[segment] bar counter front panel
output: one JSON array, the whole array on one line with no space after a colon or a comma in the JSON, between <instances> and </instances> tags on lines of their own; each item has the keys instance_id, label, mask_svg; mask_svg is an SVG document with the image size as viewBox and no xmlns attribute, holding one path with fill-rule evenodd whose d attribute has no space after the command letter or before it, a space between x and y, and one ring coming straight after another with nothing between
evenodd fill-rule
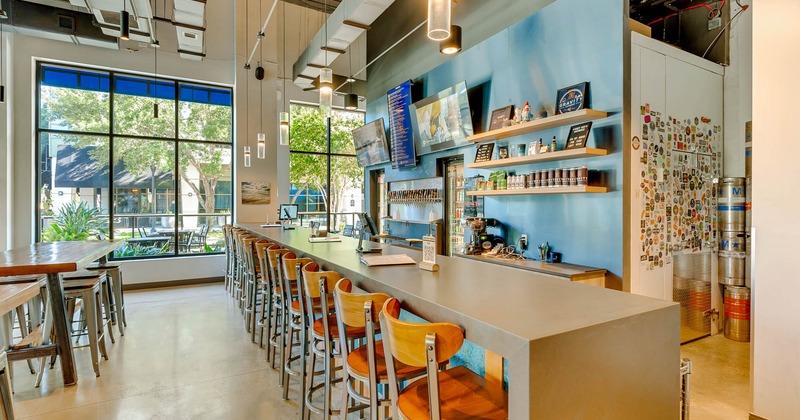
<instances>
[{"instance_id":1,"label":"bar counter front panel","mask_svg":"<svg viewBox=\"0 0 800 420\"><path fill-rule=\"evenodd\" d=\"M357 240L343 236L341 242L308 243L309 229L262 228L257 224L239 224L241 228L318 262L326 269L333 270L352 280L357 287L372 292L383 292L401 300L404 309L432 322L445 321L460 325L468 340L505 358L508 363L509 401L510 419L539 418L678 418L680 399L679 306L674 303L565 281L536 273L460 258L437 256L440 272L429 272L412 265L370 268L360 263L360 256L356 252ZM373 247L382 247L384 255L406 254L421 262L421 252L389 245L371 243Z\"/></svg>"}]
</instances>

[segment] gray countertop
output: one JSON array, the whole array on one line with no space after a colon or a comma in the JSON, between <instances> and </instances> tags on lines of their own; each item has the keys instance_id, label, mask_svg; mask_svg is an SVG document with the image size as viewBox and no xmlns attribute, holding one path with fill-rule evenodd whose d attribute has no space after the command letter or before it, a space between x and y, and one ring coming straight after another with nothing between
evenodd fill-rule
<instances>
[{"instance_id":1,"label":"gray countertop","mask_svg":"<svg viewBox=\"0 0 800 420\"><path fill-rule=\"evenodd\" d=\"M627 418L676 419L679 412L680 382L679 305L674 303L568 281L548 275L469 259L438 256L439 272L421 271L416 265L373 267L363 265L355 251L357 240L345 237L334 243L308 243L309 230L301 228L285 231L279 228L260 228L258 224L240 224L242 228L313 259L327 269L337 271L363 290L386 293L399 299L406 310L431 321L448 321L462 327L468 340L504 358L508 368L509 419L545 418L578 418L611 419ZM419 263L422 252L374 242L373 247L381 247L385 254L407 254Z\"/></svg>"}]
</instances>

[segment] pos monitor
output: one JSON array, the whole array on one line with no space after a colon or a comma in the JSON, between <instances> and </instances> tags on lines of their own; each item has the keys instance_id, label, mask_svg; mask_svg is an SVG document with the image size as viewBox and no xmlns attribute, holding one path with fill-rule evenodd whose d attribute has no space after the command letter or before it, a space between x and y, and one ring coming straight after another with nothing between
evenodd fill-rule
<instances>
[{"instance_id":1,"label":"pos monitor","mask_svg":"<svg viewBox=\"0 0 800 420\"><path fill-rule=\"evenodd\" d=\"M382 249L378 247L374 248L367 247L363 247L364 237L366 234L368 242L372 236L377 235L377 230L373 220L368 213L359 213L359 216L362 226L359 236L358 248L355 250L359 253L381 253Z\"/></svg>"},{"instance_id":2,"label":"pos monitor","mask_svg":"<svg viewBox=\"0 0 800 420\"><path fill-rule=\"evenodd\" d=\"M297 219L298 215L298 205L294 204L280 204L279 209L279 219L284 223L284 229L289 230L294 228L290 226L292 220Z\"/></svg>"}]
</instances>

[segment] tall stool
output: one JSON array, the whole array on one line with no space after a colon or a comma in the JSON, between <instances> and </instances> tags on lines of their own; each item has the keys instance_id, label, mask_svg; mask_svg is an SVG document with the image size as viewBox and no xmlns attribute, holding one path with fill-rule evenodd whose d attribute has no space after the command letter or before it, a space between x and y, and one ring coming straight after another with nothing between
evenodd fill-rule
<instances>
[{"instance_id":1,"label":"tall stool","mask_svg":"<svg viewBox=\"0 0 800 420\"><path fill-rule=\"evenodd\" d=\"M290 252L289 250L280 248L276 249L269 248L267 251L269 279L267 280L271 282L270 290L268 291L271 295L271 301L273 305L273 316L270 322L269 328L272 332L267 334L267 343L266 360L270 365L274 370L278 353L283 349L283 340L285 329L285 320L288 309L285 304L281 284L282 281L279 273L281 264L280 257ZM279 384L283 385L283 374L279 375ZM283 365L280 363L281 370Z\"/></svg>"},{"instance_id":2,"label":"tall stool","mask_svg":"<svg viewBox=\"0 0 800 420\"><path fill-rule=\"evenodd\" d=\"M279 271L284 299L284 304L288 311L284 319L285 329L282 336L281 356L283 394L282 396L284 400L288 399L289 381L290 376L295 376L301 379L304 377L305 359L307 351L307 339L303 319L306 315L301 309L302 289L299 285L298 279L299 267L312 262L310 258L297 258L294 253L286 253L278 257L281 262L282 269ZM303 393L304 385L301 381L299 390L301 405L301 414L304 410L304 402ZM293 350L296 345L300 347L300 354L293 356ZM300 362L300 367L292 367L294 362Z\"/></svg>"},{"instance_id":3,"label":"tall stool","mask_svg":"<svg viewBox=\"0 0 800 420\"><path fill-rule=\"evenodd\" d=\"M393 418L414 420L419 419L472 419L476 418L504 420L508 418L508 396L501 383L490 382L463 366L440 371L439 367L457 353L463 344L464 334L458 326L448 323L412 323L399 320L394 314L399 313L399 300L392 298L385 302L383 309L379 316L384 344L390 350L385 352L388 374ZM427 368L427 380L418 380L411 383L399 393L398 362L410 366Z\"/></svg>"},{"instance_id":4,"label":"tall stool","mask_svg":"<svg viewBox=\"0 0 800 420\"><path fill-rule=\"evenodd\" d=\"M310 327L310 361L308 369L309 378L306 384L306 405L309 411L323 415L326 419L336 414L341 414L346 418L347 406L342 407L338 410L333 410L331 402L332 388L334 383L342 382L343 377L335 378L335 371L342 369L336 367L336 360L342 359L342 351L338 343L340 339L345 342L363 338L365 332L364 328L352 328L343 332L338 327L338 316L334 309L333 296L331 292L341 276L336 272L330 271L320 271L318 266L312 263L305 266L302 274L306 306L309 313ZM316 358L321 356L324 368L323 380L320 384L314 385ZM313 405L314 394L321 389L323 390L323 407Z\"/></svg>"},{"instance_id":5,"label":"tall stool","mask_svg":"<svg viewBox=\"0 0 800 420\"><path fill-rule=\"evenodd\" d=\"M268 240L262 239L255 239L252 244L252 248L248 251L250 252L249 258L251 262L251 275L248 284L248 296L247 303L250 310L248 323L250 327L251 339L252 344L256 342L256 331L262 332L259 328L259 312L260 299L262 296L261 290L264 283L263 278L265 270L258 255L257 247L267 245L272 245Z\"/></svg>"},{"instance_id":6,"label":"tall stool","mask_svg":"<svg viewBox=\"0 0 800 420\"><path fill-rule=\"evenodd\" d=\"M261 268L261 275L256 285L255 295L260 297L260 315L255 321L256 328L258 329L259 341L259 347L263 347L265 331L268 341L272 334L272 321L275 311L275 305L272 291L274 282L267 252L270 248L276 250L281 248L277 245L266 241L260 241L255 244L255 248L257 259ZM270 346L268 345L267 349L266 360L270 361Z\"/></svg>"},{"instance_id":7,"label":"tall stool","mask_svg":"<svg viewBox=\"0 0 800 420\"><path fill-rule=\"evenodd\" d=\"M106 349L102 305L103 307L103 290L102 283L107 273L100 271L84 272L69 273L64 275L63 285L68 303L68 308L75 308L74 302L77 298L82 300L86 327L89 340L89 347L93 366L96 376L100 376L98 348L105 361L108 357ZM109 324L109 335L113 334ZM82 335L82 331L78 331L77 336ZM84 346L75 346L79 348Z\"/></svg>"},{"instance_id":8,"label":"tall stool","mask_svg":"<svg viewBox=\"0 0 800 420\"><path fill-rule=\"evenodd\" d=\"M4 350L0 352L0 404L2 404L2 415L5 420L12 420L15 418L11 390L11 385L9 376L9 365L6 353Z\"/></svg>"},{"instance_id":9,"label":"tall stool","mask_svg":"<svg viewBox=\"0 0 800 420\"><path fill-rule=\"evenodd\" d=\"M350 280L342 279L334 286L334 299L337 316L339 336L339 347L342 355L343 367L343 380L342 407L350 407L350 411L358 411L369 406L370 420L376 420L388 417L381 414L381 407L389 408L391 403L387 391L380 395L378 391L379 385L385 388L389 385L383 341L376 340L376 333L379 329L379 320L378 315L384 304L391 297L382 293L352 293L353 286ZM425 373L425 367L414 367L398 363L396 371L400 381L406 381ZM367 344L351 349L346 338L352 328L364 332ZM363 384L367 386L368 396L360 392L355 387L363 388ZM399 307L390 308L398 312L392 314L396 319L399 315ZM358 404L351 407L350 400Z\"/></svg>"},{"instance_id":10,"label":"tall stool","mask_svg":"<svg viewBox=\"0 0 800 420\"><path fill-rule=\"evenodd\" d=\"M241 236L240 243L240 247L242 254L242 258L244 265L244 274L241 285L241 304L245 327L245 330L249 333L254 330L255 326L251 324L252 314L255 309L254 307L253 290L255 282L258 276L256 269L254 254L254 244L257 239L253 236L249 235ZM252 337L253 343L255 337L253 333Z\"/></svg>"},{"instance_id":11,"label":"tall stool","mask_svg":"<svg viewBox=\"0 0 800 420\"><path fill-rule=\"evenodd\" d=\"M108 305L110 308L112 322L117 325L121 337L124 336L124 329L127 325L126 319L124 299L121 264L117 263L107 263L87 266L86 269L90 271L106 271L110 283L107 282L107 287L110 288Z\"/></svg>"},{"instance_id":12,"label":"tall stool","mask_svg":"<svg viewBox=\"0 0 800 420\"><path fill-rule=\"evenodd\" d=\"M230 237L232 226L228 224L223 226L223 233L225 249L226 265L225 263L224 277L225 291L229 290L232 273L232 249L231 244Z\"/></svg>"}]
</instances>

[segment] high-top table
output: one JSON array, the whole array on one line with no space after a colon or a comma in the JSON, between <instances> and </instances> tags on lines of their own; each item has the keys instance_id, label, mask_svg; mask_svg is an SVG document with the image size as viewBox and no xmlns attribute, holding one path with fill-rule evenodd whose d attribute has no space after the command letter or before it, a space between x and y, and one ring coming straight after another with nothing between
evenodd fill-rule
<instances>
[{"instance_id":1,"label":"high-top table","mask_svg":"<svg viewBox=\"0 0 800 420\"><path fill-rule=\"evenodd\" d=\"M94 261L106 262L107 255L122 245L125 241L111 241L44 242L5 251L0 255L0 276L8 276L38 274L47 274L47 289L53 317L53 326L56 336L54 345L29 349L33 356L39 357L59 354L64 384L68 386L77 384L77 378L66 310L64 289L59 274L81 270Z\"/></svg>"},{"instance_id":2,"label":"high-top table","mask_svg":"<svg viewBox=\"0 0 800 420\"><path fill-rule=\"evenodd\" d=\"M680 411L680 373L679 304L566 281L546 275L469 259L438 256L439 272L422 271L416 265L368 267L360 263L356 239L342 237L340 242L308 243L309 229L262 228L257 224L241 224L237 226L289 249L347 277L359 288L371 292L383 292L401 300L403 308L427 320L452 322L463 329L468 340L487 350L486 378L502 379L503 364L508 367L509 415L511 419L546 418L569 418L618 419L623 418L678 419ZM421 252L391 245L370 243L370 247L381 247L384 255L405 254L420 262Z\"/></svg>"}]
</instances>

